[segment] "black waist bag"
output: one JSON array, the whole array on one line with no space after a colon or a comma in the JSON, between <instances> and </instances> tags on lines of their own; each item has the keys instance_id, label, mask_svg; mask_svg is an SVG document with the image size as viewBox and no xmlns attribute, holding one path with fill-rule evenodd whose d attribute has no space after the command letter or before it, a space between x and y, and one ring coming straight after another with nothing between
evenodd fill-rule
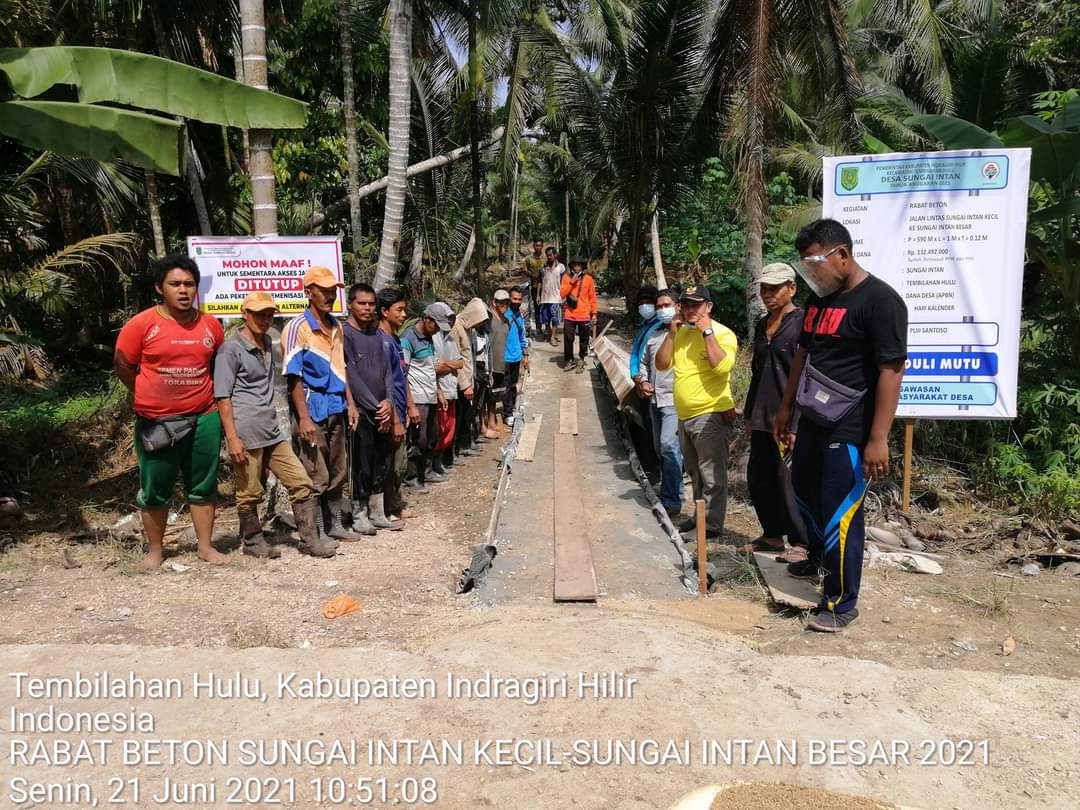
<instances>
[{"instance_id":1,"label":"black waist bag","mask_svg":"<svg viewBox=\"0 0 1080 810\"><path fill-rule=\"evenodd\" d=\"M176 415L157 420L151 420L142 418L139 430L139 439L144 449L148 452L154 452L176 444L193 431L198 419L198 415Z\"/></svg>"},{"instance_id":2,"label":"black waist bag","mask_svg":"<svg viewBox=\"0 0 1080 810\"><path fill-rule=\"evenodd\" d=\"M853 389L835 381L812 366L808 355L796 393L796 403L801 413L815 422L826 427L836 425L854 409L866 395L867 391Z\"/></svg>"}]
</instances>

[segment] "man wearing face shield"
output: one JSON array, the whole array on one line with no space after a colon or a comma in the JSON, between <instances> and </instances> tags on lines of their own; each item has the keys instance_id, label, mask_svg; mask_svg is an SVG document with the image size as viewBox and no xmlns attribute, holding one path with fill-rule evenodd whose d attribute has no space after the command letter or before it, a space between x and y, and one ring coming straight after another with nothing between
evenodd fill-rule
<instances>
[{"instance_id":1,"label":"man wearing face shield","mask_svg":"<svg viewBox=\"0 0 1080 810\"><path fill-rule=\"evenodd\" d=\"M901 297L886 283L868 273L855 261L851 236L841 223L824 218L810 224L798 234L795 244L801 258L799 272L812 290L786 389L773 426L775 441L789 446L794 440L791 421L797 408L800 418L792 466L794 492L811 547L809 560L789 564L790 575L813 579L820 569L824 575L823 598L807 627L824 632L839 632L856 620L864 542L863 499L870 482L887 474L889 467L888 435L898 402L907 349L907 309Z\"/></svg>"}]
</instances>

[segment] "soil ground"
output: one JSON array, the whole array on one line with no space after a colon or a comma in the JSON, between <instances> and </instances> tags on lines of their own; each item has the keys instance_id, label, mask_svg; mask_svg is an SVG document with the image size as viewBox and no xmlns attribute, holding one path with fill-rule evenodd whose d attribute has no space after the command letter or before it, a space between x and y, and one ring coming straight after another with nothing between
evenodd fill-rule
<instances>
[{"instance_id":1,"label":"soil ground","mask_svg":"<svg viewBox=\"0 0 1080 810\"><path fill-rule=\"evenodd\" d=\"M244 673L270 687L281 670L342 676L509 675L618 671L641 680L633 700L556 700L529 706L513 700L383 701L354 706L329 701L284 701L257 708L244 701L168 701L139 706L155 713L160 738L551 738L559 751L573 740L685 739L737 739L989 740L989 765L781 765L580 767L572 764L380 769L390 778L433 775L439 780L440 808L663 808L698 785L743 780L792 783L914 807L1076 807L1080 734L1080 583L1045 570L1038 577L1019 577L1002 563L1016 552L1011 537L936 544L930 550L946 555L944 576L926 576L885 569L865 571L858 623L837 637L807 633L798 613L771 610L753 580L722 587L707 598L689 596L676 581L673 553L627 471L597 374L568 375L536 359L525 400L545 419L536 463L516 463L499 530L500 552L486 581L472 594L456 595L457 578L487 525L497 482L497 444L412 501L407 529L346 545L333 561L312 560L287 548L279 561L261 562L240 555L226 568L203 565L185 544L169 559L189 568L136 575L137 546L86 528L112 525L135 490L132 471L74 483L54 498L40 490L26 502L28 524L0 559L0 652L8 671L54 675L101 670L189 678L192 672ZM583 497L598 510L588 518L602 595L598 605L555 606L550 602L550 436L557 426L559 396L578 396ZM39 779L84 778L104 789L105 776L130 774L123 770L16 768L0 757L0 790L16 772ZM735 536L756 537L758 523L736 486L728 520ZM336 771L301 767L244 769L241 776L290 772L307 790L294 806L316 806L307 779ZM363 610L332 621L320 616L321 605L340 592L357 597ZM225 778L228 771L177 767L169 775L185 779ZM128 710L128 700L69 703L64 708ZM15 702L11 678L0 679L0 709ZM235 511L225 508L218 535L228 545ZM986 516L950 512L942 517L958 527ZM57 521L91 500L82 525ZM143 770L150 791L160 785L161 769ZM1011 636L1016 651L1003 656L1001 644Z\"/></svg>"}]
</instances>

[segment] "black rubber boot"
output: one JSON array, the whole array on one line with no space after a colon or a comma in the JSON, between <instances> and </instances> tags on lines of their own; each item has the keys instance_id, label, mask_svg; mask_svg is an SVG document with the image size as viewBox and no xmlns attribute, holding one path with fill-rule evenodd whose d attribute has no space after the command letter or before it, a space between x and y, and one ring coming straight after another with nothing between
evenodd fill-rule
<instances>
[{"instance_id":1,"label":"black rubber boot","mask_svg":"<svg viewBox=\"0 0 1080 810\"><path fill-rule=\"evenodd\" d=\"M257 510L246 510L238 510L240 537L241 535L243 554L263 559L276 559L280 557L280 550L268 542L263 535L261 523L259 519Z\"/></svg>"},{"instance_id":2,"label":"black rubber boot","mask_svg":"<svg viewBox=\"0 0 1080 810\"><path fill-rule=\"evenodd\" d=\"M323 535L322 512L316 496L305 501L294 504L293 511L301 539L297 549L302 553L319 558L328 558L336 555L336 547Z\"/></svg>"}]
</instances>

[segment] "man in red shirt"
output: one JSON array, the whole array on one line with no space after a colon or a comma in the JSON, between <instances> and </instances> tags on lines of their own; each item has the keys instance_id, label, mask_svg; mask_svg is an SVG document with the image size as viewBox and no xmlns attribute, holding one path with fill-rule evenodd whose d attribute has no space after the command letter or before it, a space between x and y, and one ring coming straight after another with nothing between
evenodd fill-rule
<instances>
[{"instance_id":1,"label":"man in red shirt","mask_svg":"<svg viewBox=\"0 0 1080 810\"><path fill-rule=\"evenodd\" d=\"M213 393L212 359L225 338L219 321L194 309L200 274L194 261L178 253L160 259L153 268L154 285L163 302L139 313L126 323L118 336L114 357L115 374L134 395L135 445L139 461L140 487L136 500L141 510L149 550L141 565L145 569L153 569L163 562L163 542L169 503L177 476L182 477L198 542L198 556L209 563L227 563L229 558L212 547L218 465L222 428Z\"/></svg>"}]
</instances>

